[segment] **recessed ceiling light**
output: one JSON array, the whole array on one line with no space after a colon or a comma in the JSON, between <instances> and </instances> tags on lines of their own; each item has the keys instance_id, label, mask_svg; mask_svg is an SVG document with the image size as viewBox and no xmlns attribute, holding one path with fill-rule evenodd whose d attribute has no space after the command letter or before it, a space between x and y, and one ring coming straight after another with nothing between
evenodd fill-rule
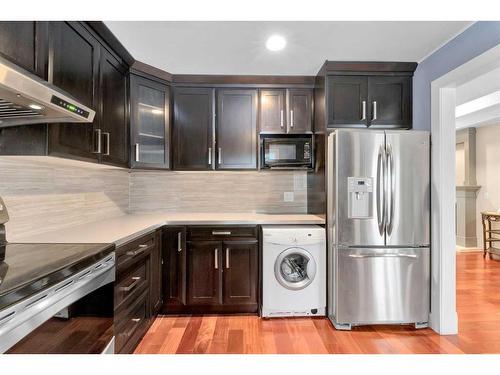
<instances>
[{"instance_id":1,"label":"recessed ceiling light","mask_svg":"<svg viewBox=\"0 0 500 375\"><path fill-rule=\"evenodd\" d=\"M286 40L283 36L277 35L273 35L268 38L268 39L266 43L266 48L271 51L279 51L285 48L286 44Z\"/></svg>"},{"instance_id":2,"label":"recessed ceiling light","mask_svg":"<svg viewBox=\"0 0 500 375\"><path fill-rule=\"evenodd\" d=\"M43 107L39 105L35 104L30 104L29 106L30 108L35 110L39 110L43 109Z\"/></svg>"}]
</instances>

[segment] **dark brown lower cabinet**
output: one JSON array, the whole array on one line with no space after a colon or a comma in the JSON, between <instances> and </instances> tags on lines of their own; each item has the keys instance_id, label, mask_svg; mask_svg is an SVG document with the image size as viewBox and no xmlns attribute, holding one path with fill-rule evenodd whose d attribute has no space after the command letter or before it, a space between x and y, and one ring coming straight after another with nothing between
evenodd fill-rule
<instances>
[{"instance_id":1,"label":"dark brown lower cabinet","mask_svg":"<svg viewBox=\"0 0 500 375\"><path fill-rule=\"evenodd\" d=\"M193 241L188 243L188 277L187 292L189 305L219 305L222 303L221 282L221 253L222 247L220 241Z\"/></svg>"},{"instance_id":2,"label":"dark brown lower cabinet","mask_svg":"<svg viewBox=\"0 0 500 375\"><path fill-rule=\"evenodd\" d=\"M162 283L163 287L164 313L168 313L174 307L182 307L186 305L186 293L187 277L186 256L187 252L186 243L186 226L173 227L169 227L164 228L162 239L162 246L163 250L162 259Z\"/></svg>"},{"instance_id":3,"label":"dark brown lower cabinet","mask_svg":"<svg viewBox=\"0 0 500 375\"><path fill-rule=\"evenodd\" d=\"M161 313L254 313L258 311L259 293L259 251L257 235L257 228L253 226L212 227L204 226L192 226L188 227L169 227L164 230L163 261L163 279L164 301Z\"/></svg>"},{"instance_id":4,"label":"dark brown lower cabinet","mask_svg":"<svg viewBox=\"0 0 500 375\"><path fill-rule=\"evenodd\" d=\"M258 247L257 240L251 240L249 241L223 241L223 248L224 264L223 273L223 304L226 305L257 305L258 279Z\"/></svg>"},{"instance_id":5,"label":"dark brown lower cabinet","mask_svg":"<svg viewBox=\"0 0 500 375\"><path fill-rule=\"evenodd\" d=\"M150 290L151 310L150 314L153 318L158 313L162 305L163 300L162 295L162 231L158 229L155 233L155 245L151 251L151 277Z\"/></svg>"}]
</instances>

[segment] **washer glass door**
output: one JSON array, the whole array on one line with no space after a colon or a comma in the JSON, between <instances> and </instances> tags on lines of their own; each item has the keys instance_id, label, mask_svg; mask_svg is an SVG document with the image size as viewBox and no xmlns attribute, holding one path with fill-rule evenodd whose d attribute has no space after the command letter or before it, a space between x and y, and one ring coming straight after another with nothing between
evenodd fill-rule
<instances>
[{"instance_id":1,"label":"washer glass door","mask_svg":"<svg viewBox=\"0 0 500 375\"><path fill-rule=\"evenodd\" d=\"M277 258L275 264L275 276L278 282L287 289L296 290L304 289L306 287L313 281L316 273L316 264L311 254L304 249L296 247L285 249Z\"/></svg>"}]
</instances>

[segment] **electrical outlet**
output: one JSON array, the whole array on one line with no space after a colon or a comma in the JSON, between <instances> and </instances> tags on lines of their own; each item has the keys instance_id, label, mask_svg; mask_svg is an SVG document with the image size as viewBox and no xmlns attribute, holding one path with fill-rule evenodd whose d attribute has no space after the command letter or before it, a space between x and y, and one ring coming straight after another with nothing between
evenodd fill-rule
<instances>
[{"instance_id":1,"label":"electrical outlet","mask_svg":"<svg viewBox=\"0 0 500 375\"><path fill-rule=\"evenodd\" d=\"M284 194L283 198L284 202L293 202L294 200L294 192L284 192Z\"/></svg>"}]
</instances>

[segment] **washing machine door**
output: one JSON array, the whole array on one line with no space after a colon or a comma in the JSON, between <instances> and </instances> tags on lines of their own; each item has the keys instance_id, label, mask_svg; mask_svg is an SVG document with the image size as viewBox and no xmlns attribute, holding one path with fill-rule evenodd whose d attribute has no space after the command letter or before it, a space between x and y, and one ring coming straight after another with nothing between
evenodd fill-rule
<instances>
[{"instance_id":1,"label":"washing machine door","mask_svg":"<svg viewBox=\"0 0 500 375\"><path fill-rule=\"evenodd\" d=\"M278 282L284 287L291 290L300 290L306 288L314 280L316 273L316 262L310 253L306 249L295 247L291 247L280 253L275 262L275 276Z\"/></svg>"}]
</instances>

